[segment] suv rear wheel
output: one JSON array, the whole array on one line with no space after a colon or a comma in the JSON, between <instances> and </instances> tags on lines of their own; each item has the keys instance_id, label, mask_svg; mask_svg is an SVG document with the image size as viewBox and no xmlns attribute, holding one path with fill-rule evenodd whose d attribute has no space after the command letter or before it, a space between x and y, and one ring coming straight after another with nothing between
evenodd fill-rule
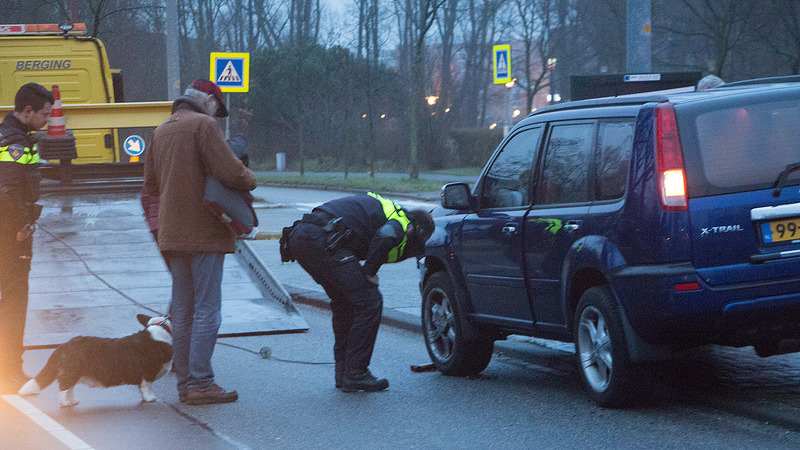
<instances>
[{"instance_id":1,"label":"suv rear wheel","mask_svg":"<svg viewBox=\"0 0 800 450\"><path fill-rule=\"evenodd\" d=\"M617 306L609 286L597 286L589 289L582 295L575 316L573 330L576 349L576 359L583 384L592 399L601 406L608 407L623 406L629 404L639 390L634 378L635 369L630 359Z\"/></svg>"},{"instance_id":2,"label":"suv rear wheel","mask_svg":"<svg viewBox=\"0 0 800 450\"><path fill-rule=\"evenodd\" d=\"M465 340L461 329L461 314L455 301L451 281L446 272L437 272L428 279L424 286L422 308L422 323L425 342L428 352L436 368L446 375L469 375L478 373L485 369L489 363L493 353L493 341L489 339L479 340Z\"/></svg>"}]
</instances>

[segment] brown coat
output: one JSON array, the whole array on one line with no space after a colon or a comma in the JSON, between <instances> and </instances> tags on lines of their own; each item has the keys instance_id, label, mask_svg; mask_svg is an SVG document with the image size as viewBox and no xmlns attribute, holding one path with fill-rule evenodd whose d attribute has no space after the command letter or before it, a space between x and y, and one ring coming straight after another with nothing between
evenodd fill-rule
<instances>
[{"instance_id":1,"label":"brown coat","mask_svg":"<svg viewBox=\"0 0 800 450\"><path fill-rule=\"evenodd\" d=\"M204 113L189 98L181 97L175 103L172 116L154 130L151 148L146 158L144 188L148 193L159 197L159 217L158 245L161 252L220 253L231 253L235 251L235 236L225 225L202 205L206 174L212 175L223 185L229 188L248 191L255 189L256 183L254 175L232 152L226 142L221 128L214 118Z\"/></svg>"}]
</instances>

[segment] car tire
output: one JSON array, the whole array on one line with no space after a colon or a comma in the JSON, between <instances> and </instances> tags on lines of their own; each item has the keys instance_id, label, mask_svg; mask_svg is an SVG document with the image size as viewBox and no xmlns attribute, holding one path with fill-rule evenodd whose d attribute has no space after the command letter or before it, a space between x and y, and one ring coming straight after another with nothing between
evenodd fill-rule
<instances>
[{"instance_id":1,"label":"car tire","mask_svg":"<svg viewBox=\"0 0 800 450\"><path fill-rule=\"evenodd\" d=\"M629 406L642 391L643 385L638 383L638 370L631 361L619 312L612 292L608 286L597 286L589 289L582 295L575 313L573 328L573 338L576 350L575 354L578 372L583 385L591 398L599 405L605 407L614 407Z\"/></svg>"},{"instance_id":2,"label":"car tire","mask_svg":"<svg viewBox=\"0 0 800 450\"><path fill-rule=\"evenodd\" d=\"M462 376L476 374L484 370L490 362L493 352L493 339L465 340L461 325L463 319L458 304L455 299L452 283L447 273L443 272L438 272L430 276L424 285L422 307L422 321L423 333L427 349L432 361L437 369L445 375Z\"/></svg>"}]
</instances>

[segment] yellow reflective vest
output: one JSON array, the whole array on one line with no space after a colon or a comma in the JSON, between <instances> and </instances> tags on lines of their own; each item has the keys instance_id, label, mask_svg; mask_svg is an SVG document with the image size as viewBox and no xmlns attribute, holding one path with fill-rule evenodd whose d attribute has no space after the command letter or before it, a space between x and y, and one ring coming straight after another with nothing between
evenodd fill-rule
<instances>
[{"instance_id":1,"label":"yellow reflective vest","mask_svg":"<svg viewBox=\"0 0 800 450\"><path fill-rule=\"evenodd\" d=\"M22 164L34 164L40 162L37 143L29 147L21 144L11 143L12 144L4 145L0 144L0 162L14 162ZM3 143L3 137L0 133L0 143Z\"/></svg>"},{"instance_id":2,"label":"yellow reflective vest","mask_svg":"<svg viewBox=\"0 0 800 450\"><path fill-rule=\"evenodd\" d=\"M404 235L401 243L390 250L387 257L387 263L393 263L399 261L402 255L407 242L407 232L410 222L401 206L393 201L384 198L379 195L372 192L367 192L368 195L380 201L387 220L397 220L401 225Z\"/></svg>"}]
</instances>

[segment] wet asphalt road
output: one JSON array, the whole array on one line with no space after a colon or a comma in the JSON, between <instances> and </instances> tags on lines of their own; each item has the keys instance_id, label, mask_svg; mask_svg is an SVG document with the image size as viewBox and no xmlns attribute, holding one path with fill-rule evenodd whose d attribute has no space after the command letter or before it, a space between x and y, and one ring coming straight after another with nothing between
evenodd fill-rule
<instances>
[{"instance_id":1,"label":"wet asphalt road","mask_svg":"<svg viewBox=\"0 0 800 450\"><path fill-rule=\"evenodd\" d=\"M654 381L648 397L637 407L626 410L603 410L589 402L576 379L568 345L519 337L498 343L495 358L482 376L469 379L444 377L436 373L412 374L407 366L426 362L427 356L418 330L419 291L398 298L390 294L416 282L415 267L399 267L381 274L386 305L385 320L397 326L382 326L372 367L378 374L389 378L392 385L386 393L345 396L332 388L330 320L322 293L296 264L281 265L277 257L277 242L265 240L258 253L294 295L311 327L308 333L224 339L219 343L214 362L220 383L238 390L243 398L235 404L192 408L178 403L173 377L156 382L157 403L141 404L135 387L122 387L104 390L81 387L76 395L81 402L76 408L59 409L55 386L28 400L33 406L94 448L140 448L145 441L148 448L333 448L364 446L387 448L517 448L521 447L682 448L800 448L800 353L761 359L749 348L738 349L707 347L680 354L650 369ZM0 402L0 448L82 448L64 446L6 403ZM277 207L258 209L263 231L290 223L305 209L336 193L324 192L320 198L306 191L289 194L270 189L256 195L275 201ZM36 374L49 354L49 349L26 352L26 372ZM268 346L274 359L264 361L257 352Z\"/></svg>"}]
</instances>

